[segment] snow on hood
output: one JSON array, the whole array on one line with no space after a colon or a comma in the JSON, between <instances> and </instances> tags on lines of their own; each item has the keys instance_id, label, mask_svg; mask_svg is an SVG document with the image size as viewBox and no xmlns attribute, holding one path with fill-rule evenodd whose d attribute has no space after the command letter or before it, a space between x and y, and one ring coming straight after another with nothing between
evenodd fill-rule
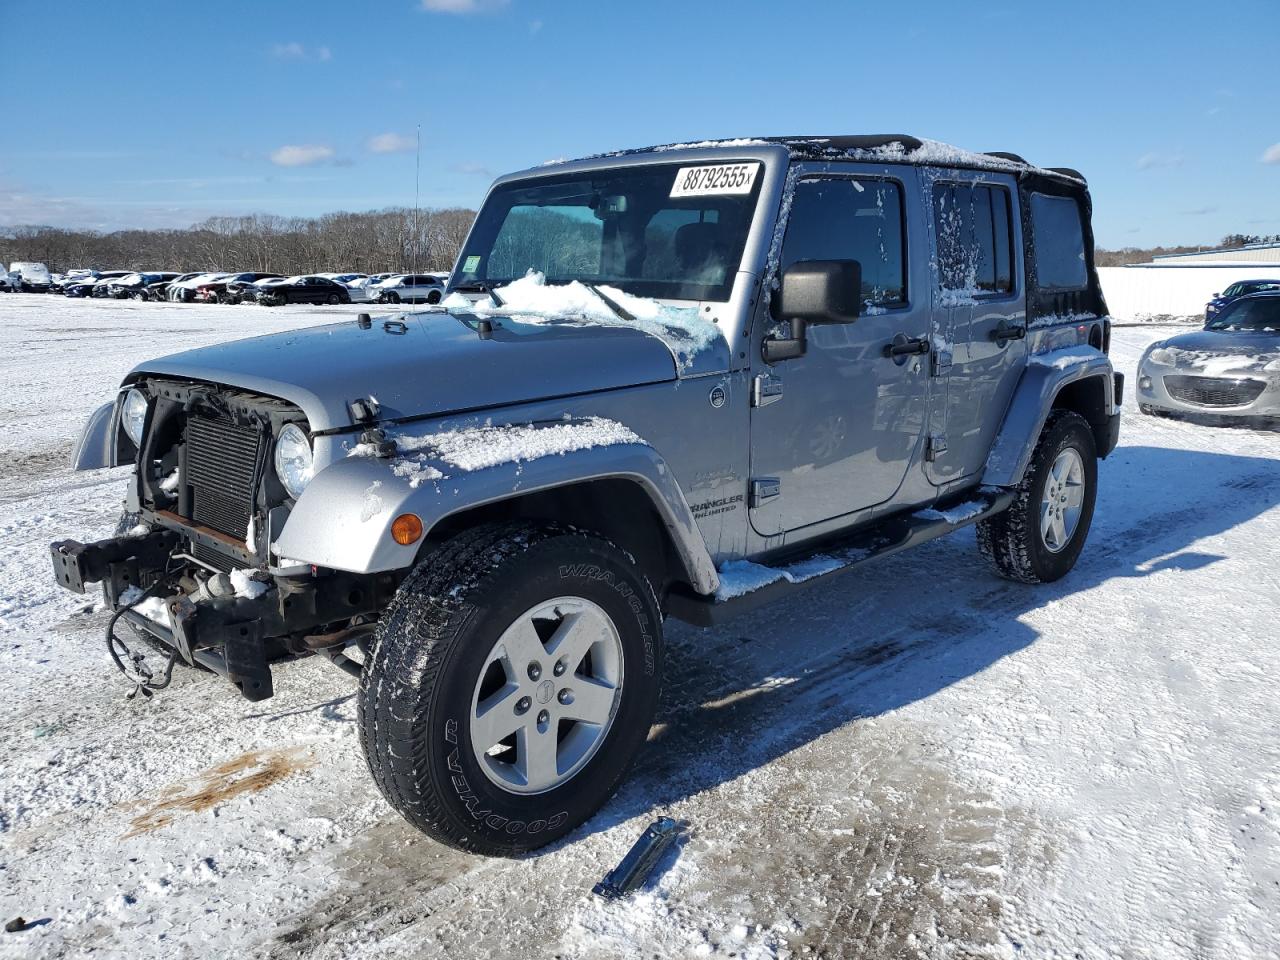
<instances>
[{"instance_id":1,"label":"snow on hood","mask_svg":"<svg viewBox=\"0 0 1280 960\"><path fill-rule=\"evenodd\" d=\"M633 317L634 321L621 319L605 302L583 283L576 281L565 284L548 284L544 274L531 270L524 277L494 290L504 304L498 307L491 299L483 298L475 302L460 294L452 294L442 302L441 307L481 316L511 316L528 323L574 319L588 324L641 330L661 340L671 351L681 372L689 368L697 354L724 338L714 322L701 318L696 307L680 307L665 305L654 299L634 296L614 287L602 284L597 288Z\"/></svg>"},{"instance_id":2,"label":"snow on hood","mask_svg":"<svg viewBox=\"0 0 1280 960\"><path fill-rule=\"evenodd\" d=\"M489 423L470 428L425 434L404 430L388 431L401 455L395 458L392 467L393 474L407 479L414 488L426 481L445 479L458 472L469 472L509 463L518 463L597 447L644 442L631 429L615 421L598 417L547 424L520 424L495 426ZM377 449L369 444L358 444L347 456L374 456Z\"/></svg>"},{"instance_id":3,"label":"snow on hood","mask_svg":"<svg viewBox=\"0 0 1280 960\"><path fill-rule=\"evenodd\" d=\"M1212 376L1235 372L1251 372L1280 373L1280 334L1260 332L1206 331L1202 330L1180 335L1154 344L1149 349L1147 355L1154 363L1182 368Z\"/></svg>"}]
</instances>

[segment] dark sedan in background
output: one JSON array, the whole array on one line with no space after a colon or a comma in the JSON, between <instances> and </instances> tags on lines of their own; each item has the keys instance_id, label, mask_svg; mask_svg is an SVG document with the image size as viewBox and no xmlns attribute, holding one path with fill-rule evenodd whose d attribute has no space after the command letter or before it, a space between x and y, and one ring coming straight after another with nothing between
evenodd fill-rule
<instances>
[{"instance_id":1,"label":"dark sedan in background","mask_svg":"<svg viewBox=\"0 0 1280 960\"><path fill-rule=\"evenodd\" d=\"M1228 286L1220 293L1213 294L1211 300L1207 303L1205 313L1206 321L1211 320L1228 305L1240 297L1260 292L1280 291L1280 279L1258 279L1237 281Z\"/></svg>"},{"instance_id":2,"label":"dark sedan in background","mask_svg":"<svg viewBox=\"0 0 1280 960\"><path fill-rule=\"evenodd\" d=\"M63 294L69 297L87 297L92 296L95 288L99 282L127 276L130 271L105 271L87 274L70 281L64 281Z\"/></svg>"},{"instance_id":3,"label":"dark sedan in background","mask_svg":"<svg viewBox=\"0 0 1280 960\"><path fill-rule=\"evenodd\" d=\"M351 303L350 296L345 286L327 278L316 276L297 276L262 289L258 296L258 302L264 305L273 306L291 303L335 304Z\"/></svg>"}]
</instances>

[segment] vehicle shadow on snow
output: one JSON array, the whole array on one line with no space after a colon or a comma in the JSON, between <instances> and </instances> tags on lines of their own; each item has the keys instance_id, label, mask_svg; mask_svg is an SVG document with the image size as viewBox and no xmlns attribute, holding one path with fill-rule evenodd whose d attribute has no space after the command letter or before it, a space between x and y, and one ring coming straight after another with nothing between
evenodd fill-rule
<instances>
[{"instance_id":1,"label":"vehicle shadow on snow","mask_svg":"<svg viewBox=\"0 0 1280 960\"><path fill-rule=\"evenodd\" d=\"M649 809L672 804L735 779L851 721L875 717L924 699L1043 638L1021 615L1118 578L1144 577L1168 570L1195 571L1225 558L1187 548L1196 542L1245 523L1280 502L1280 469L1269 459L1139 446L1119 448L1100 468L1100 494L1089 541L1074 571L1056 584L1033 586L1005 582L990 573L978 552L969 530L815 586L720 628L700 629L668 621L663 701L649 739L631 775L611 803L567 841L610 828ZM1098 642L1124 643L1125 636L1112 634Z\"/></svg>"}]
</instances>

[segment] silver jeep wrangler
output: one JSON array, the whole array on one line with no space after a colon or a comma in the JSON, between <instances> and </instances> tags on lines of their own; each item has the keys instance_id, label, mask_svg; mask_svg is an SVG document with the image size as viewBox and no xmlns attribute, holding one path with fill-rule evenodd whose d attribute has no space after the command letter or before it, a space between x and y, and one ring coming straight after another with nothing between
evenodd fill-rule
<instances>
[{"instance_id":1,"label":"silver jeep wrangler","mask_svg":"<svg viewBox=\"0 0 1280 960\"><path fill-rule=\"evenodd\" d=\"M369 768L384 797L416 827L461 849L508 856L552 842L583 822L610 797L647 735L658 695L665 616L705 625L970 524L997 574L1028 583L1052 582L1070 571L1084 545L1094 509L1098 464L1116 445L1122 384L1107 357L1110 326L1094 266L1088 190L1081 174L897 135L736 140L650 148L549 165L498 179L488 194L438 306L204 348L140 364L91 420L74 454L78 469L136 464L119 535L103 542L53 544L55 577L74 592L100 581L113 614L107 631L116 663L144 693L165 684L176 661L212 668L253 701L271 696L276 664L321 655L359 678L360 731ZM155 672L118 635L123 622L163 647L168 663Z\"/></svg>"}]
</instances>

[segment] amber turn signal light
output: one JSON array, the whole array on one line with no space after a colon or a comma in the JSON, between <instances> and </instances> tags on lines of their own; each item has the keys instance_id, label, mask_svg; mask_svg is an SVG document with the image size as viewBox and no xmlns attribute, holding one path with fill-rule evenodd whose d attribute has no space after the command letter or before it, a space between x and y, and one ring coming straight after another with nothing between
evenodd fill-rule
<instances>
[{"instance_id":1,"label":"amber turn signal light","mask_svg":"<svg viewBox=\"0 0 1280 960\"><path fill-rule=\"evenodd\" d=\"M423 525L421 519L413 514L407 513L399 516L393 521L391 528L392 537L399 544L407 546L417 542L423 534Z\"/></svg>"}]
</instances>

